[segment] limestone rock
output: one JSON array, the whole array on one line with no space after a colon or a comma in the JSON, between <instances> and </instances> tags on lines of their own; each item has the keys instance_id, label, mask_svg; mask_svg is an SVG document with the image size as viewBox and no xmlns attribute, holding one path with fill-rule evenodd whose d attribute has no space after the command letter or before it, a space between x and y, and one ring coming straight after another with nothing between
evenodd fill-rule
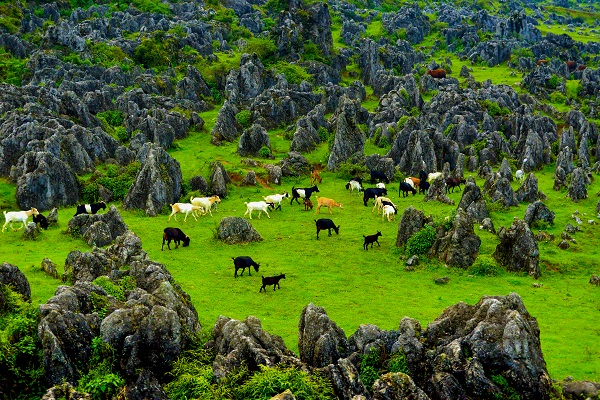
<instances>
[{"instance_id":1,"label":"limestone rock","mask_svg":"<svg viewBox=\"0 0 600 400\"><path fill-rule=\"evenodd\" d=\"M243 218L235 217L226 217L222 219L218 228L218 233L219 239L229 244L248 243L263 240L261 236L252 226L250 222Z\"/></svg>"},{"instance_id":2,"label":"limestone rock","mask_svg":"<svg viewBox=\"0 0 600 400\"><path fill-rule=\"evenodd\" d=\"M300 318L298 344L300 360L311 367L324 367L330 364L335 363L341 358L346 358L349 354L349 345L343 330L330 320L323 308L310 303L308 306L304 307Z\"/></svg>"},{"instance_id":3,"label":"limestone rock","mask_svg":"<svg viewBox=\"0 0 600 400\"><path fill-rule=\"evenodd\" d=\"M584 199L588 197L585 172L580 168L576 168L573 172L570 185L568 191L568 195L572 200L576 202L580 200Z\"/></svg>"},{"instance_id":4,"label":"limestone rock","mask_svg":"<svg viewBox=\"0 0 600 400\"><path fill-rule=\"evenodd\" d=\"M398 229L398 233L396 241L396 246L399 247L404 246L409 238L416 233L420 231L431 218L425 216L423 212L414 208L413 206L410 206L404 210Z\"/></svg>"},{"instance_id":5,"label":"limestone rock","mask_svg":"<svg viewBox=\"0 0 600 400\"><path fill-rule=\"evenodd\" d=\"M545 204L538 200L528 206L525 213L524 220L530 227L534 225L538 220L551 225L554 224L555 213L548 208Z\"/></svg>"},{"instance_id":6,"label":"limestone rock","mask_svg":"<svg viewBox=\"0 0 600 400\"><path fill-rule=\"evenodd\" d=\"M500 264L504 266L510 271L524 271L538 279L541 275L539 264L539 251L537 242L528 225L522 220L515 219L510 228L507 229L503 227L499 230L498 235L500 242L497 246L493 256Z\"/></svg>"},{"instance_id":7,"label":"limestone rock","mask_svg":"<svg viewBox=\"0 0 600 400\"><path fill-rule=\"evenodd\" d=\"M31 291L29 283L25 275L21 272L17 266L5 262L0 265L0 283L11 287L13 291L20 294L23 298L24 301L29 301L31 296Z\"/></svg>"},{"instance_id":8,"label":"limestone rock","mask_svg":"<svg viewBox=\"0 0 600 400\"><path fill-rule=\"evenodd\" d=\"M271 146L269 137L265 128L256 124L254 124L242 133L237 150L239 155L244 156L257 156L263 146L270 149Z\"/></svg>"},{"instance_id":9,"label":"limestone rock","mask_svg":"<svg viewBox=\"0 0 600 400\"><path fill-rule=\"evenodd\" d=\"M453 221L452 228L442 236L437 238L430 252L435 255L442 261L451 266L465 269L471 266L477 257L481 243L481 239L475 234L473 227L473 221L465 211L459 209L457 214Z\"/></svg>"},{"instance_id":10,"label":"limestone rock","mask_svg":"<svg viewBox=\"0 0 600 400\"><path fill-rule=\"evenodd\" d=\"M393 373L388 373L380 377L373 385L373 400L391 400L400 399L423 400L428 400L430 399L425 392L414 383L410 376L401 372L397 372Z\"/></svg>"},{"instance_id":11,"label":"limestone rock","mask_svg":"<svg viewBox=\"0 0 600 400\"><path fill-rule=\"evenodd\" d=\"M438 178L430 182L430 187L425 196L424 201L437 201L441 202L445 204L454 205L454 200L450 199L446 194L446 184L443 178Z\"/></svg>"},{"instance_id":12,"label":"limestone rock","mask_svg":"<svg viewBox=\"0 0 600 400\"><path fill-rule=\"evenodd\" d=\"M128 229L115 205L111 205L106 213L102 214L80 214L72 218L68 224L67 231L73 235L80 235L85 238L86 242L101 243L105 243L103 246L113 241L119 236L124 234ZM94 228L93 233L86 235L87 231L97 222L102 222L105 226L98 225Z\"/></svg>"}]
</instances>

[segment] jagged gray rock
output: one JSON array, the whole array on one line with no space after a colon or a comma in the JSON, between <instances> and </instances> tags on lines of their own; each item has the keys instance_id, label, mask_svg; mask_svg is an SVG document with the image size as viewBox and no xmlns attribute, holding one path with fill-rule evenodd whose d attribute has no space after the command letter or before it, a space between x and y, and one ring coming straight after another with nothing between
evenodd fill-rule
<instances>
[{"instance_id":1,"label":"jagged gray rock","mask_svg":"<svg viewBox=\"0 0 600 400\"><path fill-rule=\"evenodd\" d=\"M493 256L500 264L504 266L510 271L524 271L531 275L536 279L540 277L541 273L539 265L539 250L537 242L527 223L523 220L515 219L510 228L501 227L497 234L501 242L497 246Z\"/></svg>"},{"instance_id":2,"label":"jagged gray rock","mask_svg":"<svg viewBox=\"0 0 600 400\"><path fill-rule=\"evenodd\" d=\"M220 223L217 232L219 239L228 244L246 243L263 240L261 235L253 228L250 222L243 218L235 217L224 217Z\"/></svg>"},{"instance_id":3,"label":"jagged gray rock","mask_svg":"<svg viewBox=\"0 0 600 400\"><path fill-rule=\"evenodd\" d=\"M254 156L258 155L260 150L264 146L270 149L271 145L269 136L265 128L256 124L254 124L242 133L237 150L238 154L242 156Z\"/></svg>"},{"instance_id":4,"label":"jagged gray rock","mask_svg":"<svg viewBox=\"0 0 600 400\"><path fill-rule=\"evenodd\" d=\"M423 400L429 400L430 398L425 392L416 385L409 375L399 372L390 372L380 377L373 385L373 395L372 400L391 400L400 399Z\"/></svg>"},{"instance_id":5,"label":"jagged gray rock","mask_svg":"<svg viewBox=\"0 0 600 400\"><path fill-rule=\"evenodd\" d=\"M335 136L327 165L330 170L335 170L340 164L356 154L363 155L364 145L366 140L365 133L360 130L356 115L361 104L347 98L343 98L336 114Z\"/></svg>"},{"instance_id":6,"label":"jagged gray rock","mask_svg":"<svg viewBox=\"0 0 600 400\"><path fill-rule=\"evenodd\" d=\"M571 179L571 183L569 187L567 195L575 202L584 199L588 197L586 183L587 179L585 173L582 168L576 168L573 172Z\"/></svg>"},{"instance_id":7,"label":"jagged gray rock","mask_svg":"<svg viewBox=\"0 0 600 400\"><path fill-rule=\"evenodd\" d=\"M22 296L24 301L29 301L31 296L31 289L28 281L25 275L20 270L17 266L5 262L0 265L0 283L9 286L14 291Z\"/></svg>"},{"instance_id":8,"label":"jagged gray rock","mask_svg":"<svg viewBox=\"0 0 600 400\"><path fill-rule=\"evenodd\" d=\"M281 172L283 176L293 176L295 177L308 175L311 171L312 167L308 161L304 156L299 153L292 151L290 151L287 156L283 158L280 162L281 168Z\"/></svg>"},{"instance_id":9,"label":"jagged gray rock","mask_svg":"<svg viewBox=\"0 0 600 400\"><path fill-rule=\"evenodd\" d=\"M80 214L69 220L67 231L73 235L81 235L89 243L98 241L103 243L107 241L103 246L113 241L119 236L123 235L128 229L115 205L111 205L106 213L102 214ZM96 226L93 233L88 234L87 231L97 222L102 222L103 227Z\"/></svg>"},{"instance_id":10,"label":"jagged gray rock","mask_svg":"<svg viewBox=\"0 0 600 400\"><path fill-rule=\"evenodd\" d=\"M457 207L466 211L469 216L476 222L480 222L489 217L486 202L482 195L481 190L476 184L474 180L470 179L465 185L460 202Z\"/></svg>"},{"instance_id":11,"label":"jagged gray rock","mask_svg":"<svg viewBox=\"0 0 600 400\"><path fill-rule=\"evenodd\" d=\"M481 243L481 239L475 234L473 227L473 221L467 213L463 209L459 208L457 214L449 231L438 236L430 252L435 255L441 260L451 266L465 269L471 266L477 257Z\"/></svg>"},{"instance_id":12,"label":"jagged gray rock","mask_svg":"<svg viewBox=\"0 0 600 400\"><path fill-rule=\"evenodd\" d=\"M358 396L368 396L369 394L360 379L358 370L352 362L347 358L343 358L321 369L332 384L336 398L343 400L351 400Z\"/></svg>"},{"instance_id":13,"label":"jagged gray rock","mask_svg":"<svg viewBox=\"0 0 600 400\"><path fill-rule=\"evenodd\" d=\"M548 208L544 203L538 200L528 206L525 213L523 220L531 227L535 225L537 221L541 221L548 224L553 225L554 223L555 213Z\"/></svg>"},{"instance_id":14,"label":"jagged gray rock","mask_svg":"<svg viewBox=\"0 0 600 400\"><path fill-rule=\"evenodd\" d=\"M519 187L515 193L516 197L519 202L527 202L532 203L538 200L545 198L544 194L538 190L538 179L533 173L529 173L526 178L522 185Z\"/></svg>"},{"instance_id":15,"label":"jagged gray rock","mask_svg":"<svg viewBox=\"0 0 600 400\"><path fill-rule=\"evenodd\" d=\"M220 162L213 162L210 166L211 170L210 181L211 194L217 195L221 198L225 198L228 192L227 185L231 180L224 167Z\"/></svg>"},{"instance_id":16,"label":"jagged gray rock","mask_svg":"<svg viewBox=\"0 0 600 400\"><path fill-rule=\"evenodd\" d=\"M425 225L427 223L431 221L431 217L426 217L422 211L415 209L412 205L404 210L398 229L398 232L396 242L396 246L399 247L404 246L410 237L421 230Z\"/></svg>"},{"instance_id":17,"label":"jagged gray rock","mask_svg":"<svg viewBox=\"0 0 600 400\"><path fill-rule=\"evenodd\" d=\"M445 204L454 205L455 201L449 198L446 193L446 184L443 178L440 177L430 182L430 187L425 196L424 199L425 202L432 201L438 201Z\"/></svg>"}]
</instances>

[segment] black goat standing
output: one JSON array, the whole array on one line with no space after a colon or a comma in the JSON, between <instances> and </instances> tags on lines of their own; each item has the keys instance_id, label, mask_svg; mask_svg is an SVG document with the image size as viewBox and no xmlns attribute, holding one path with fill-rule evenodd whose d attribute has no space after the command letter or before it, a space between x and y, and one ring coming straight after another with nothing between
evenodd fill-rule
<instances>
[{"instance_id":1,"label":"black goat standing","mask_svg":"<svg viewBox=\"0 0 600 400\"><path fill-rule=\"evenodd\" d=\"M46 230L47 230L49 225L46 217L44 216L40 213L39 212L36 216L34 213L33 218L33 222L37 224L39 224L40 227Z\"/></svg>"},{"instance_id":2,"label":"black goat standing","mask_svg":"<svg viewBox=\"0 0 600 400\"><path fill-rule=\"evenodd\" d=\"M279 281L282 279L286 279L286 278L285 274L281 274L273 277L266 277L262 276L262 285L260 289L259 288L259 293L263 290L264 290L266 294L266 286L273 285L275 292L276 288L280 288Z\"/></svg>"},{"instance_id":3,"label":"black goat standing","mask_svg":"<svg viewBox=\"0 0 600 400\"><path fill-rule=\"evenodd\" d=\"M379 230L376 234L372 235L365 236L363 235L364 238L364 242L363 246L365 250L368 250L368 245L371 244L371 248L373 248L374 243L377 243L380 248L380 243L378 242L378 238L383 235L382 234Z\"/></svg>"},{"instance_id":4,"label":"black goat standing","mask_svg":"<svg viewBox=\"0 0 600 400\"><path fill-rule=\"evenodd\" d=\"M260 264L256 263L251 257L247 256L238 256L240 257L233 258L235 270L234 277L237 278L237 273L238 269L242 269L240 276L243 276L244 270L248 267L248 275L251 276L251 267L255 267L254 268L257 273L259 270Z\"/></svg>"}]
</instances>

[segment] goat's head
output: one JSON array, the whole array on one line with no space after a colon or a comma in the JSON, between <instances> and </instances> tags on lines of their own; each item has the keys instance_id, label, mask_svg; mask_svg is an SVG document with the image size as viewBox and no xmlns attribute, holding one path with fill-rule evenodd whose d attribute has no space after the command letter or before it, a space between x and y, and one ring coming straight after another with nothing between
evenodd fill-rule
<instances>
[{"instance_id":1,"label":"goat's head","mask_svg":"<svg viewBox=\"0 0 600 400\"><path fill-rule=\"evenodd\" d=\"M255 263L253 266L256 272L260 271L259 270L260 265L259 263Z\"/></svg>"},{"instance_id":2,"label":"goat's head","mask_svg":"<svg viewBox=\"0 0 600 400\"><path fill-rule=\"evenodd\" d=\"M339 231L340 225L336 226L333 227L333 228L337 235L338 233L339 235Z\"/></svg>"},{"instance_id":3,"label":"goat's head","mask_svg":"<svg viewBox=\"0 0 600 400\"><path fill-rule=\"evenodd\" d=\"M183 241L183 247L185 247L189 246L190 240L191 239L187 236L185 236L182 241Z\"/></svg>"},{"instance_id":4,"label":"goat's head","mask_svg":"<svg viewBox=\"0 0 600 400\"><path fill-rule=\"evenodd\" d=\"M106 203L104 202L99 202L101 203L97 203L99 204L99 208L105 209L106 207Z\"/></svg>"}]
</instances>

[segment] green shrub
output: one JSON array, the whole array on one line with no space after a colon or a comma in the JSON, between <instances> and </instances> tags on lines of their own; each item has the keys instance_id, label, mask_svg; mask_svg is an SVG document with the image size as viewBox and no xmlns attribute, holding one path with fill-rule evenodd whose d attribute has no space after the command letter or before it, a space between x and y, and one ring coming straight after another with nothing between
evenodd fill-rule
<instances>
[{"instance_id":1,"label":"green shrub","mask_svg":"<svg viewBox=\"0 0 600 400\"><path fill-rule=\"evenodd\" d=\"M267 38L257 38L253 37L247 41L244 51L250 54L256 53L263 63L270 63L276 55L277 51L277 47L273 41Z\"/></svg>"},{"instance_id":2,"label":"green shrub","mask_svg":"<svg viewBox=\"0 0 600 400\"><path fill-rule=\"evenodd\" d=\"M252 123L252 114L250 110L243 110L241 111L235 115L235 118L242 128L246 129L250 127Z\"/></svg>"},{"instance_id":3,"label":"green shrub","mask_svg":"<svg viewBox=\"0 0 600 400\"><path fill-rule=\"evenodd\" d=\"M399 351L391 354L391 355L387 363L387 368L389 372L401 372L407 374L409 374L408 366L407 366L405 354L401 351Z\"/></svg>"},{"instance_id":4,"label":"green shrub","mask_svg":"<svg viewBox=\"0 0 600 400\"><path fill-rule=\"evenodd\" d=\"M409 238L405 246L405 252L408 256L417 255L423 255L427 253L434 243L436 236L436 231L434 227L430 225L427 225L418 232Z\"/></svg>"},{"instance_id":5,"label":"green shrub","mask_svg":"<svg viewBox=\"0 0 600 400\"><path fill-rule=\"evenodd\" d=\"M360 354L360 378L365 387L370 391L372 387L375 382L379 377L381 372L381 357L380 350L372 346L368 354Z\"/></svg>"},{"instance_id":6,"label":"green shrub","mask_svg":"<svg viewBox=\"0 0 600 400\"><path fill-rule=\"evenodd\" d=\"M404 127L406 123L409 118L408 116L403 116L398 120L397 127L398 125L398 130L402 130Z\"/></svg>"},{"instance_id":7,"label":"green shrub","mask_svg":"<svg viewBox=\"0 0 600 400\"><path fill-rule=\"evenodd\" d=\"M16 86L20 86L22 81L22 77L26 74L28 70L26 66L28 59L21 59L14 57L2 47L0 47L0 82L5 82Z\"/></svg>"},{"instance_id":8,"label":"green shrub","mask_svg":"<svg viewBox=\"0 0 600 400\"><path fill-rule=\"evenodd\" d=\"M551 102L553 103L560 104L565 104L567 97L563 94L561 92L555 91L551 93L549 97Z\"/></svg>"},{"instance_id":9,"label":"green shrub","mask_svg":"<svg viewBox=\"0 0 600 400\"><path fill-rule=\"evenodd\" d=\"M100 112L95 115L102 121L104 121L110 126L114 127L122 125L124 121L124 115L121 111L115 110L107 110L109 111Z\"/></svg>"},{"instance_id":10,"label":"green shrub","mask_svg":"<svg viewBox=\"0 0 600 400\"><path fill-rule=\"evenodd\" d=\"M554 74L553 74L549 80L546 86L552 89L556 89L557 88L561 81L561 79L558 75Z\"/></svg>"},{"instance_id":11,"label":"green shrub","mask_svg":"<svg viewBox=\"0 0 600 400\"><path fill-rule=\"evenodd\" d=\"M155 31L151 38L143 39L134 51L134 61L142 65L147 68L162 68L169 67L177 63L178 57L178 45L179 39L172 35L168 35L163 31Z\"/></svg>"},{"instance_id":12,"label":"green shrub","mask_svg":"<svg viewBox=\"0 0 600 400\"><path fill-rule=\"evenodd\" d=\"M330 136L330 133L325 127L321 126L318 129L318 133L320 141L323 142L327 142Z\"/></svg>"},{"instance_id":13,"label":"green shrub","mask_svg":"<svg viewBox=\"0 0 600 400\"><path fill-rule=\"evenodd\" d=\"M470 268L469 271L470 274L478 276L497 276L500 271L496 263L490 259L479 257Z\"/></svg>"},{"instance_id":14,"label":"green shrub","mask_svg":"<svg viewBox=\"0 0 600 400\"><path fill-rule=\"evenodd\" d=\"M92 341L92 356L89 364L91 367L87 374L83 375L80 379L78 383L81 390L90 394L93 400L108 400L114 398L125 384L125 380L115 372L118 361L114 353L114 349L107 343L104 342L101 337L95 337Z\"/></svg>"},{"instance_id":15,"label":"green shrub","mask_svg":"<svg viewBox=\"0 0 600 400\"><path fill-rule=\"evenodd\" d=\"M110 46L104 42L87 40L87 44L91 54L93 64L99 64L107 68L117 65L124 61L127 56L120 47L116 46Z\"/></svg>"},{"instance_id":16,"label":"green shrub","mask_svg":"<svg viewBox=\"0 0 600 400\"><path fill-rule=\"evenodd\" d=\"M326 63L326 59L323 56L321 51L314 42L308 40L304 43L304 47L302 56L303 60L307 61L312 60L324 63Z\"/></svg>"},{"instance_id":17,"label":"green shrub","mask_svg":"<svg viewBox=\"0 0 600 400\"><path fill-rule=\"evenodd\" d=\"M272 153L270 148L266 146L262 146L258 153L259 157L264 158L268 158L272 157Z\"/></svg>"},{"instance_id":18,"label":"green shrub","mask_svg":"<svg viewBox=\"0 0 600 400\"><path fill-rule=\"evenodd\" d=\"M123 287L113 282L106 276L100 276L93 281L94 284L101 287L105 290L107 294L112 296L121 301L125 301L125 296Z\"/></svg>"},{"instance_id":19,"label":"green shrub","mask_svg":"<svg viewBox=\"0 0 600 400\"><path fill-rule=\"evenodd\" d=\"M369 169L363 164L357 164L350 161L346 161L338 165L337 171L339 175L340 175L345 179L349 179L355 176L359 176L364 175L369 173Z\"/></svg>"},{"instance_id":20,"label":"green shrub","mask_svg":"<svg viewBox=\"0 0 600 400\"><path fill-rule=\"evenodd\" d=\"M292 84L299 84L303 81L311 82L312 77L302 66L295 64L291 64L283 61L279 61L274 65L274 69L279 73L283 74L288 82Z\"/></svg>"},{"instance_id":21,"label":"green shrub","mask_svg":"<svg viewBox=\"0 0 600 400\"><path fill-rule=\"evenodd\" d=\"M23 16L20 4L18 6L17 2L2 2L0 5L0 28L3 28L10 33L16 34L19 30Z\"/></svg>"},{"instance_id":22,"label":"green shrub","mask_svg":"<svg viewBox=\"0 0 600 400\"><path fill-rule=\"evenodd\" d=\"M488 114L492 117L509 115L511 113L509 109L505 107L501 107L498 103L491 100L485 100L483 101L483 105L487 110Z\"/></svg>"},{"instance_id":23,"label":"green shrub","mask_svg":"<svg viewBox=\"0 0 600 400\"><path fill-rule=\"evenodd\" d=\"M491 380L496 386L502 390L504 396L498 398L498 400L520 400L520 395L514 390L516 389L511 388L508 382L504 376L499 374L491 376Z\"/></svg>"}]
</instances>

